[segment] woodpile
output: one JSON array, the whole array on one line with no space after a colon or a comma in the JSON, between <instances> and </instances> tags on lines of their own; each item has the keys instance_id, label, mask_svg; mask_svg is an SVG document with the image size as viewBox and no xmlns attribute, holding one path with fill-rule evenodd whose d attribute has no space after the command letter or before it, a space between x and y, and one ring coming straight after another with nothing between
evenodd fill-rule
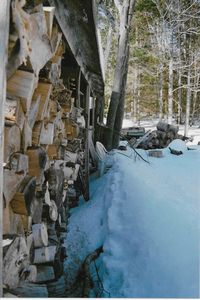
<instances>
[{"instance_id":1,"label":"woodpile","mask_svg":"<svg viewBox=\"0 0 200 300\"><path fill-rule=\"evenodd\" d=\"M164 122L160 122L156 125L157 129L153 131L149 132L139 139L134 146L135 147L137 143L137 148L140 148L145 150L152 149L161 149L167 147L174 139L181 138L183 137L178 134L179 128L178 126L168 124Z\"/></svg>"},{"instance_id":2,"label":"woodpile","mask_svg":"<svg viewBox=\"0 0 200 300\"><path fill-rule=\"evenodd\" d=\"M4 247L3 268L3 281L5 293L23 297L48 297L48 291L57 287L56 280L62 279L63 262L64 252L62 242L61 233L66 231L67 215L69 207L74 207L77 203L80 194L84 192L86 188L83 178L85 170L85 120L83 108L75 106L75 100L70 85L65 86L61 77L61 63L65 50L64 39L54 17L55 7L44 7L40 4L27 10L23 6L25 1L13 0L11 12L11 30L9 40L9 53L7 71L7 97L5 110L4 149L4 183L3 188L4 200L3 239L10 238L12 242ZM45 283L55 281L47 288Z\"/></svg>"}]
</instances>

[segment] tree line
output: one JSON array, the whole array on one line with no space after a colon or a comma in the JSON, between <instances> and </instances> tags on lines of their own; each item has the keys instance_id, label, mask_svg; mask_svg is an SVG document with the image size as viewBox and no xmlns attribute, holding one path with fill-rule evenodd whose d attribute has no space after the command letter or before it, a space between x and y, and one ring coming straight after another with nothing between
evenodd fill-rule
<instances>
[{"instance_id":1,"label":"tree line","mask_svg":"<svg viewBox=\"0 0 200 300\"><path fill-rule=\"evenodd\" d=\"M111 1L100 1L101 13L102 34L104 42L106 73L107 126L106 143L109 148L116 147L119 140L119 132L121 128L124 114L124 111L132 117L136 124L140 124L140 120L149 116L157 116L161 120L166 120L170 125L173 121L179 124L185 124L185 134L187 137L189 127L194 121L200 117L199 79L200 71L200 52L199 48L200 26L200 2L196 0L140 0L136 1L126 0L115 0Z\"/></svg>"}]
</instances>

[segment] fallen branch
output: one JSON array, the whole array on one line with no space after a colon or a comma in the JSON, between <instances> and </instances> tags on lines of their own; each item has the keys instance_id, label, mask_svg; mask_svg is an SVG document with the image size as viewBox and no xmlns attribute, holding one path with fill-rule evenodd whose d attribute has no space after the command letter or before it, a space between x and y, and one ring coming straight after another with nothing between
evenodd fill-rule
<instances>
[{"instance_id":1,"label":"fallen branch","mask_svg":"<svg viewBox=\"0 0 200 300\"><path fill-rule=\"evenodd\" d=\"M103 247L102 246L87 256L84 262L82 267L82 271L84 274L84 281L82 295L83 298L88 298L89 296L89 292L91 288L91 281L92 283L90 272L90 265L92 261L96 260L103 251Z\"/></svg>"}]
</instances>

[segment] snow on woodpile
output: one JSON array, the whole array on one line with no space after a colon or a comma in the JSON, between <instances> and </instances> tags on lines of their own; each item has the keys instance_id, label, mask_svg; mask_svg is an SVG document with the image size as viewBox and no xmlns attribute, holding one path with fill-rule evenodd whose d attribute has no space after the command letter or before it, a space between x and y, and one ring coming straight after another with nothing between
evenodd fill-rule
<instances>
[{"instance_id":1,"label":"snow on woodpile","mask_svg":"<svg viewBox=\"0 0 200 300\"><path fill-rule=\"evenodd\" d=\"M127 151L115 150L114 155L114 163L112 169L98 181L92 183L92 201L73 210L69 226L69 232L65 245L70 245L68 251L69 258L66 268L66 277L73 266L69 262L73 262L74 272L79 268L83 259L102 244L104 251L96 262L98 269L98 274L101 278L102 284L94 284L95 287L91 293L92 297L128 297L132 298L149 297L168 297L179 298L190 297L194 298L199 296L199 200L200 190L199 186L200 178L199 166L200 160L200 146L196 146L194 151L186 150L181 141L173 141L171 145L179 150L184 150L182 155L178 156L171 154L168 148L164 149L162 158L148 157L150 165L139 159L135 159L133 152L129 147ZM97 275L93 269L93 280L97 281ZM146 158L145 151L137 150Z\"/></svg>"}]
</instances>

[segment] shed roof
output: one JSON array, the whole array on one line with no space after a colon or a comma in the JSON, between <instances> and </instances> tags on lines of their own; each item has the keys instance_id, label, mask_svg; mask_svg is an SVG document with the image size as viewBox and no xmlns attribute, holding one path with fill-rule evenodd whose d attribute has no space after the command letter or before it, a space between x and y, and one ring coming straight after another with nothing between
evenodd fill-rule
<instances>
[{"instance_id":1,"label":"shed roof","mask_svg":"<svg viewBox=\"0 0 200 300\"><path fill-rule=\"evenodd\" d=\"M101 51L98 38L97 25L96 26L97 14L97 10L95 0L49 0L50 4L56 8L55 13L58 22L60 26L72 52L75 58L91 88L95 95L103 95L104 91L104 78L101 55Z\"/></svg>"}]
</instances>

